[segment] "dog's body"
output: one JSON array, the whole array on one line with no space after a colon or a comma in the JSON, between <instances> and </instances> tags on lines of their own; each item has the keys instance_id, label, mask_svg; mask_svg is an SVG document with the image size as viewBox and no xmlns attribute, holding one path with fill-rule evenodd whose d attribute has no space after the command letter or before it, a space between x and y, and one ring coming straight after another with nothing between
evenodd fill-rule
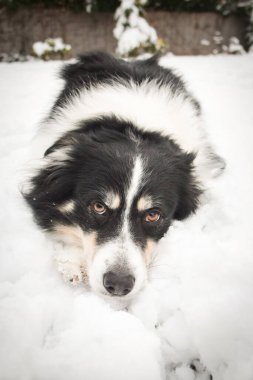
<instances>
[{"instance_id":1,"label":"dog's body","mask_svg":"<svg viewBox=\"0 0 253 380\"><path fill-rule=\"evenodd\" d=\"M147 268L151 261L155 244L167 231L172 221L176 219L181 220L196 211L207 178L222 168L223 162L213 151L208 143L202 125L200 106L187 90L181 79L170 71L158 65L158 56L144 61L126 62L103 53L93 53L82 57L75 63L63 67L62 76L65 80L65 86L38 135L39 165L25 194L25 198L33 209L38 224L70 245L68 259L61 263L62 271L72 279L85 279L92 289L99 294L128 298L134 295L144 286L147 279Z\"/></svg>"}]
</instances>

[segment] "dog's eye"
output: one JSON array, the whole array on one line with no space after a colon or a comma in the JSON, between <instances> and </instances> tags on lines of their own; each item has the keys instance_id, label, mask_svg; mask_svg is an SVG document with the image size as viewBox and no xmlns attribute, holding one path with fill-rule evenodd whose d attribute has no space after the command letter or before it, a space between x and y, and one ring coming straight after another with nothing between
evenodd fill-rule
<instances>
[{"instance_id":1,"label":"dog's eye","mask_svg":"<svg viewBox=\"0 0 253 380\"><path fill-rule=\"evenodd\" d=\"M102 203L98 201L96 201L92 203L91 206L94 212L101 215L105 213L107 211L106 206Z\"/></svg>"},{"instance_id":2,"label":"dog's eye","mask_svg":"<svg viewBox=\"0 0 253 380\"><path fill-rule=\"evenodd\" d=\"M146 213L145 220L147 222L154 223L152 222L157 222L160 218L161 214L157 211L150 211Z\"/></svg>"}]
</instances>

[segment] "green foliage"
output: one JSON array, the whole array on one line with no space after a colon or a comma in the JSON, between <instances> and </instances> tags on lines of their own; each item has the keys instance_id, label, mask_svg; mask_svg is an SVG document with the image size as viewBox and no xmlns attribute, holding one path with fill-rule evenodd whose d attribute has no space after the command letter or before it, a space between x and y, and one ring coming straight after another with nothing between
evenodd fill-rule
<instances>
[{"instance_id":1,"label":"green foliage","mask_svg":"<svg viewBox=\"0 0 253 380\"><path fill-rule=\"evenodd\" d=\"M241 9L238 6L239 0L149 0L146 8L149 8L157 10L176 11L197 12L218 11L227 14L231 12L236 12ZM21 7L28 7L38 5L48 7L66 8L75 11L86 11L88 3L91 3L92 7L92 11L104 12L107 11L114 12L119 5L120 1L118 0L92 0L88 1L82 0L0 0L0 5L14 10Z\"/></svg>"},{"instance_id":2,"label":"green foliage","mask_svg":"<svg viewBox=\"0 0 253 380\"><path fill-rule=\"evenodd\" d=\"M237 5L238 1L236 0L179 0L149 0L149 6L155 9L171 11L179 11L198 12L221 11L222 13L225 12L235 11L237 9Z\"/></svg>"},{"instance_id":3,"label":"green foliage","mask_svg":"<svg viewBox=\"0 0 253 380\"><path fill-rule=\"evenodd\" d=\"M30 7L38 5L39 6L44 6L48 8L64 8L69 9L76 12L81 11L86 11L88 3L92 3L92 11L102 11L100 12L109 11L114 11L117 7L120 1L116 0L93 0L89 2L84 0L0 0L0 6L4 6L10 9L14 10L18 8Z\"/></svg>"}]
</instances>

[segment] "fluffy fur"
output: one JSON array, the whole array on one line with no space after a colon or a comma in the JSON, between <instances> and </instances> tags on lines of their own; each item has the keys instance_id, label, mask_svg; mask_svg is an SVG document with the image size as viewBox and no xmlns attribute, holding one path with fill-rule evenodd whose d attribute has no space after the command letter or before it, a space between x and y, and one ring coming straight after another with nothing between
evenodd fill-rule
<instances>
[{"instance_id":1,"label":"fluffy fur","mask_svg":"<svg viewBox=\"0 0 253 380\"><path fill-rule=\"evenodd\" d=\"M182 80L171 71L160 66L158 56L143 61L127 62L104 53L92 53L83 56L75 63L64 66L61 75L66 84L37 136L37 166L30 179L24 196L34 213L37 222L42 228L63 241L66 247L67 257L59 258L59 268L70 281L83 281L96 292L105 296L131 298L145 285L154 247L161 237L167 232L172 221L186 218L197 210L200 195L208 178L218 173L225 164L213 151L208 142L202 124L200 105L187 90Z\"/></svg>"}]
</instances>

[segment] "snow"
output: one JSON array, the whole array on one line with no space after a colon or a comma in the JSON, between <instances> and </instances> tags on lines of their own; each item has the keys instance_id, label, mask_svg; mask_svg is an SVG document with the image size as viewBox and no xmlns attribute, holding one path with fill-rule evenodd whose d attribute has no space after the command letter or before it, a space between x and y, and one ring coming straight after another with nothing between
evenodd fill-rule
<instances>
[{"instance_id":1,"label":"snow","mask_svg":"<svg viewBox=\"0 0 253 380\"><path fill-rule=\"evenodd\" d=\"M33 50L35 54L39 57L43 56L46 53L51 50L51 47L47 44L49 43L45 42L38 41L33 44Z\"/></svg>"},{"instance_id":2,"label":"snow","mask_svg":"<svg viewBox=\"0 0 253 380\"><path fill-rule=\"evenodd\" d=\"M205 46L209 46L210 45L210 41L206 39L202 39L200 42L201 45Z\"/></svg>"},{"instance_id":3,"label":"snow","mask_svg":"<svg viewBox=\"0 0 253 380\"><path fill-rule=\"evenodd\" d=\"M52 258L59 248L53 245L33 223L30 211L25 205L19 192L20 182L24 178L25 164L29 154L29 143L36 130L36 125L45 115L62 84L55 76L61 62L33 62L5 64L0 64L1 124L1 174L0 299L0 379L14 380L18 379L55 380L59 379L116 380L208 380L210 372L215 380L253 380L253 259L252 214L253 172L252 168L253 114L253 54L239 56L169 57L163 59L163 64L174 67L185 74L190 87L202 103L208 132L217 152L227 160L227 169L223 176L211 183L206 197L207 201L194 216L183 222L175 223L165 238L160 242L152 269L150 284L131 306L129 311L117 310L95 295L87 292L82 286L76 287L64 282L56 270ZM192 362L197 371L193 370Z\"/></svg>"}]
</instances>

